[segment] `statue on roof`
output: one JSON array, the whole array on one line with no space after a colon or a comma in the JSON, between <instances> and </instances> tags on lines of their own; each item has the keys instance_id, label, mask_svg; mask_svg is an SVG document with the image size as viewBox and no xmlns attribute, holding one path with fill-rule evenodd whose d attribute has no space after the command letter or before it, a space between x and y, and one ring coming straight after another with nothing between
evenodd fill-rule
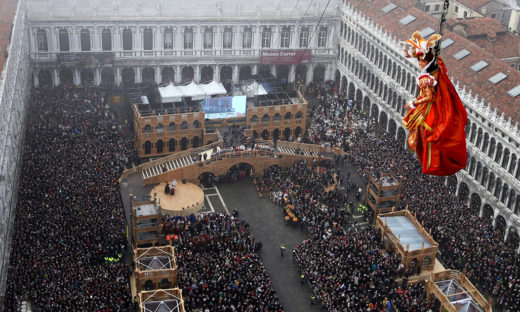
<instances>
[{"instance_id":1,"label":"statue on roof","mask_svg":"<svg viewBox=\"0 0 520 312\"><path fill-rule=\"evenodd\" d=\"M409 147L417 156L422 166L422 172L429 175L444 176L451 175L466 167L467 157L465 137L465 128L467 121L467 113L456 91L447 74L444 62L435 52L435 44L442 36L438 34L434 34L427 39L422 38L421 32L416 31L409 40L405 41L405 57L412 57L417 59L421 71L416 80L419 91L418 98L405 104L407 112L403 120L404 127L409 130L408 143Z\"/></svg>"}]
</instances>

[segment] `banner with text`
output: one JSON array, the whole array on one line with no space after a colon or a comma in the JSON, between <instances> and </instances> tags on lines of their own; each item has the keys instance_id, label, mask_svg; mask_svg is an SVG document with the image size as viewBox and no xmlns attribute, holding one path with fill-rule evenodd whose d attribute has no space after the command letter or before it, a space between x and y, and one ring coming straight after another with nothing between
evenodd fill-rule
<instances>
[{"instance_id":1,"label":"banner with text","mask_svg":"<svg viewBox=\"0 0 520 312\"><path fill-rule=\"evenodd\" d=\"M261 63L263 64L284 65L301 64L306 64L310 63L311 59L311 50L266 50L261 52Z\"/></svg>"}]
</instances>

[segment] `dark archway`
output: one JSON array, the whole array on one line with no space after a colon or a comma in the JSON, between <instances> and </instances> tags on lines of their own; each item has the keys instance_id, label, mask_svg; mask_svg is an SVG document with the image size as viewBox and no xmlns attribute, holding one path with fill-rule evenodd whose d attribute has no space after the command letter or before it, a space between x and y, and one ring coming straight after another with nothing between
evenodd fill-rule
<instances>
[{"instance_id":1,"label":"dark archway","mask_svg":"<svg viewBox=\"0 0 520 312\"><path fill-rule=\"evenodd\" d=\"M220 81L227 84L231 83L232 79L233 72L231 66L223 66L220 71Z\"/></svg>"},{"instance_id":2,"label":"dark archway","mask_svg":"<svg viewBox=\"0 0 520 312\"><path fill-rule=\"evenodd\" d=\"M271 67L268 65L261 65L258 70L258 74L260 77L267 78L271 77Z\"/></svg>"},{"instance_id":3,"label":"dark archway","mask_svg":"<svg viewBox=\"0 0 520 312\"><path fill-rule=\"evenodd\" d=\"M322 64L315 66L314 70L313 71L313 83L316 84L320 84L324 83L325 79L325 68Z\"/></svg>"},{"instance_id":4,"label":"dark archway","mask_svg":"<svg viewBox=\"0 0 520 312\"><path fill-rule=\"evenodd\" d=\"M384 129L386 129L388 120L387 114L383 111L381 111L379 118L379 125Z\"/></svg>"},{"instance_id":5,"label":"dark archway","mask_svg":"<svg viewBox=\"0 0 520 312\"><path fill-rule=\"evenodd\" d=\"M295 75L295 80L297 83L300 82L304 84L306 84L307 72L308 69L306 65L302 64L300 64L296 66Z\"/></svg>"},{"instance_id":6,"label":"dark archway","mask_svg":"<svg viewBox=\"0 0 520 312\"><path fill-rule=\"evenodd\" d=\"M44 87L48 87L52 86L53 82L52 79L52 75L50 71L46 69L40 69L38 73L38 78L39 86Z\"/></svg>"},{"instance_id":7,"label":"dark archway","mask_svg":"<svg viewBox=\"0 0 520 312\"><path fill-rule=\"evenodd\" d=\"M194 78L194 71L193 67L189 66L186 66L182 68L181 73L181 82L185 82L192 81Z\"/></svg>"},{"instance_id":8,"label":"dark archway","mask_svg":"<svg viewBox=\"0 0 520 312\"><path fill-rule=\"evenodd\" d=\"M173 83L175 80L175 72L173 67L167 66L162 69L162 83Z\"/></svg>"},{"instance_id":9,"label":"dark archway","mask_svg":"<svg viewBox=\"0 0 520 312\"><path fill-rule=\"evenodd\" d=\"M127 67L122 70L122 81L124 85L130 85L135 83L135 73L133 69L129 67Z\"/></svg>"},{"instance_id":10,"label":"dark archway","mask_svg":"<svg viewBox=\"0 0 520 312\"><path fill-rule=\"evenodd\" d=\"M341 90L344 91L346 90L348 83L348 81L346 77L344 75L341 79Z\"/></svg>"},{"instance_id":11,"label":"dark archway","mask_svg":"<svg viewBox=\"0 0 520 312\"><path fill-rule=\"evenodd\" d=\"M471 209L477 213L481 212L480 211L481 204L482 204L480 196L476 193L472 193L470 197L470 201L469 205L470 209Z\"/></svg>"},{"instance_id":12,"label":"dark archway","mask_svg":"<svg viewBox=\"0 0 520 312\"><path fill-rule=\"evenodd\" d=\"M278 139L280 134L280 130L277 128L276 127L273 131L272 135L273 137L273 139Z\"/></svg>"},{"instance_id":13,"label":"dark archway","mask_svg":"<svg viewBox=\"0 0 520 312\"><path fill-rule=\"evenodd\" d=\"M229 168L227 176L229 182L235 182L242 179L247 177L254 173L254 168L251 164L243 162L236 164Z\"/></svg>"},{"instance_id":14,"label":"dark archway","mask_svg":"<svg viewBox=\"0 0 520 312\"><path fill-rule=\"evenodd\" d=\"M355 90L356 92L354 84L351 81L348 88L348 99L350 100L354 100L355 94Z\"/></svg>"},{"instance_id":15,"label":"dark archway","mask_svg":"<svg viewBox=\"0 0 520 312\"><path fill-rule=\"evenodd\" d=\"M164 152L164 141L160 139L160 140L157 141L156 146L157 153L159 153L159 154Z\"/></svg>"},{"instance_id":16,"label":"dark archway","mask_svg":"<svg viewBox=\"0 0 520 312\"><path fill-rule=\"evenodd\" d=\"M245 66L241 66L239 72L239 81L248 80L250 80L252 75L252 71L251 66L247 65L243 65Z\"/></svg>"},{"instance_id":17,"label":"dark archway","mask_svg":"<svg viewBox=\"0 0 520 312\"><path fill-rule=\"evenodd\" d=\"M215 175L211 172L204 172L200 174L198 178L200 182L200 186L201 185L206 188L213 187L217 181L217 179Z\"/></svg>"},{"instance_id":18,"label":"dark archway","mask_svg":"<svg viewBox=\"0 0 520 312\"><path fill-rule=\"evenodd\" d=\"M355 101L357 103L361 103L363 99L363 94L361 90L359 88L356 92L356 96Z\"/></svg>"},{"instance_id":19,"label":"dark archway","mask_svg":"<svg viewBox=\"0 0 520 312\"><path fill-rule=\"evenodd\" d=\"M147 154L151 154L151 149L152 145L150 141L146 141L144 144L144 153Z\"/></svg>"},{"instance_id":20,"label":"dark archway","mask_svg":"<svg viewBox=\"0 0 520 312\"><path fill-rule=\"evenodd\" d=\"M505 235L506 223L506 222L505 218L501 215L497 215L496 219L495 228L497 230L501 233L502 236Z\"/></svg>"},{"instance_id":21,"label":"dark archway","mask_svg":"<svg viewBox=\"0 0 520 312\"><path fill-rule=\"evenodd\" d=\"M93 84L94 82L94 73L92 69L88 68L82 68L80 72L80 76L81 84L84 85Z\"/></svg>"},{"instance_id":22,"label":"dark archway","mask_svg":"<svg viewBox=\"0 0 520 312\"><path fill-rule=\"evenodd\" d=\"M182 151L187 150L188 140L186 137L184 137L181 139L180 146L181 144L181 149Z\"/></svg>"},{"instance_id":23,"label":"dark archway","mask_svg":"<svg viewBox=\"0 0 520 312\"><path fill-rule=\"evenodd\" d=\"M465 203L468 201L469 193L469 188L466 183L462 182L461 182L459 186L458 197L461 201Z\"/></svg>"},{"instance_id":24,"label":"dark archway","mask_svg":"<svg viewBox=\"0 0 520 312\"><path fill-rule=\"evenodd\" d=\"M286 83L288 81L290 69L288 65L279 65L278 67L277 65L276 76L277 79Z\"/></svg>"},{"instance_id":25,"label":"dark archway","mask_svg":"<svg viewBox=\"0 0 520 312\"><path fill-rule=\"evenodd\" d=\"M400 146L403 146L406 140L406 134L405 130L401 127L400 126L397 135L397 139Z\"/></svg>"},{"instance_id":26,"label":"dark archway","mask_svg":"<svg viewBox=\"0 0 520 312\"><path fill-rule=\"evenodd\" d=\"M59 72L60 84L70 86L74 85L73 84L73 75L72 70L66 67L62 67Z\"/></svg>"},{"instance_id":27,"label":"dark archway","mask_svg":"<svg viewBox=\"0 0 520 312\"><path fill-rule=\"evenodd\" d=\"M484 220L490 223L492 222L492 219L494 215L494 212L492 208L489 204L485 204L483 208L483 216Z\"/></svg>"},{"instance_id":28,"label":"dark archway","mask_svg":"<svg viewBox=\"0 0 520 312\"><path fill-rule=\"evenodd\" d=\"M262 139L266 140L267 139L269 138L269 133L267 129L266 129L262 131L261 135Z\"/></svg>"},{"instance_id":29,"label":"dark archway","mask_svg":"<svg viewBox=\"0 0 520 312\"><path fill-rule=\"evenodd\" d=\"M171 138L168 142L168 151L170 152L174 152L176 147L176 143L175 139Z\"/></svg>"},{"instance_id":30,"label":"dark archway","mask_svg":"<svg viewBox=\"0 0 520 312\"><path fill-rule=\"evenodd\" d=\"M203 66L201 70L201 74L200 81L204 83L204 82L208 82L213 80L214 72L212 67L210 66Z\"/></svg>"},{"instance_id":31,"label":"dark archway","mask_svg":"<svg viewBox=\"0 0 520 312\"><path fill-rule=\"evenodd\" d=\"M302 132L302 128L300 127L296 127L294 131L294 137L297 138L299 137Z\"/></svg>"},{"instance_id":32,"label":"dark archway","mask_svg":"<svg viewBox=\"0 0 520 312\"><path fill-rule=\"evenodd\" d=\"M196 148L199 147L200 143L200 140L198 136L194 136L196 137L193 137L192 144L192 148Z\"/></svg>"},{"instance_id":33,"label":"dark archway","mask_svg":"<svg viewBox=\"0 0 520 312\"><path fill-rule=\"evenodd\" d=\"M291 129L287 127L287 128L284 129L283 135L285 139L286 140L288 141L291 135Z\"/></svg>"},{"instance_id":34,"label":"dark archway","mask_svg":"<svg viewBox=\"0 0 520 312\"><path fill-rule=\"evenodd\" d=\"M388 129L388 133L393 137L391 138L395 138L397 125L393 119L391 119L389 120Z\"/></svg>"},{"instance_id":35,"label":"dark archway","mask_svg":"<svg viewBox=\"0 0 520 312\"><path fill-rule=\"evenodd\" d=\"M155 82L155 72L153 68L151 67L144 67L142 71L142 82L146 84L154 84Z\"/></svg>"},{"instance_id":36,"label":"dark archway","mask_svg":"<svg viewBox=\"0 0 520 312\"><path fill-rule=\"evenodd\" d=\"M101 84L105 86L109 86L113 85L115 81L115 77L113 68L109 67L105 67L101 72Z\"/></svg>"}]
</instances>

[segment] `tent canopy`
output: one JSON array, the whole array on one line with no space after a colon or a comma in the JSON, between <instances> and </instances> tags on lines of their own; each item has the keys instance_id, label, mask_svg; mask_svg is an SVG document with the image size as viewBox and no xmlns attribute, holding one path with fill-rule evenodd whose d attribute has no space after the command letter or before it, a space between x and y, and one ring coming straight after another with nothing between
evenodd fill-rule
<instances>
[{"instance_id":1,"label":"tent canopy","mask_svg":"<svg viewBox=\"0 0 520 312\"><path fill-rule=\"evenodd\" d=\"M204 98L206 94L205 93L203 88L199 85L194 82L191 82L190 84L183 86L179 87L181 88L184 95L184 97L190 97L194 100L199 100Z\"/></svg>"},{"instance_id":2,"label":"tent canopy","mask_svg":"<svg viewBox=\"0 0 520 312\"><path fill-rule=\"evenodd\" d=\"M254 82L248 85L244 86L242 86L242 91L249 97L254 97L260 95L266 95L269 93L265 90L264 86L254 81Z\"/></svg>"},{"instance_id":3,"label":"tent canopy","mask_svg":"<svg viewBox=\"0 0 520 312\"><path fill-rule=\"evenodd\" d=\"M212 82L205 84L201 84L199 85L204 91L207 96L218 95L223 95L227 94L227 91L222 84L214 81L210 81Z\"/></svg>"},{"instance_id":4,"label":"tent canopy","mask_svg":"<svg viewBox=\"0 0 520 312\"><path fill-rule=\"evenodd\" d=\"M184 95L182 89L170 83L170 84L164 87L160 87L158 88L161 98L161 102L164 103L178 102L182 100L182 98Z\"/></svg>"}]
</instances>

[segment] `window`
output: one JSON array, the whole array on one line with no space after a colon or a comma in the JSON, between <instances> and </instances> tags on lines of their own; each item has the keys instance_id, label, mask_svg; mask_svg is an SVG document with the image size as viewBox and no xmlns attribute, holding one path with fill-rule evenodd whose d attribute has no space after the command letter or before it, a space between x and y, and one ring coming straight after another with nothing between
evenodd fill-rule
<instances>
[{"instance_id":1,"label":"window","mask_svg":"<svg viewBox=\"0 0 520 312\"><path fill-rule=\"evenodd\" d=\"M326 47L327 45L327 37L328 31L327 27L322 26L320 29L320 31L318 37L318 47Z\"/></svg>"},{"instance_id":2,"label":"window","mask_svg":"<svg viewBox=\"0 0 520 312\"><path fill-rule=\"evenodd\" d=\"M309 34L308 28L305 27L301 29L300 34L299 47L302 48L306 48L308 44L308 40Z\"/></svg>"},{"instance_id":3,"label":"window","mask_svg":"<svg viewBox=\"0 0 520 312\"><path fill-rule=\"evenodd\" d=\"M425 12L429 12L430 8L429 4L428 6L427 4L425 7Z\"/></svg>"},{"instance_id":4,"label":"window","mask_svg":"<svg viewBox=\"0 0 520 312\"><path fill-rule=\"evenodd\" d=\"M494 84L496 84L508 77L509 76L501 72L500 72L495 75L489 78L488 81L489 81Z\"/></svg>"},{"instance_id":5,"label":"window","mask_svg":"<svg viewBox=\"0 0 520 312\"><path fill-rule=\"evenodd\" d=\"M468 12L466 11L464 11L463 15L465 19L468 15Z\"/></svg>"},{"instance_id":6,"label":"window","mask_svg":"<svg viewBox=\"0 0 520 312\"><path fill-rule=\"evenodd\" d=\"M37 43L38 51L48 51L48 47L47 36L45 31L41 29L40 28L37 32Z\"/></svg>"},{"instance_id":7,"label":"window","mask_svg":"<svg viewBox=\"0 0 520 312\"><path fill-rule=\"evenodd\" d=\"M128 29L124 29L123 32L123 50L131 50L133 49L132 30Z\"/></svg>"},{"instance_id":8,"label":"window","mask_svg":"<svg viewBox=\"0 0 520 312\"><path fill-rule=\"evenodd\" d=\"M105 29L102 30L102 50L105 51L111 51L112 49L112 38L110 29L105 28Z\"/></svg>"},{"instance_id":9,"label":"window","mask_svg":"<svg viewBox=\"0 0 520 312\"><path fill-rule=\"evenodd\" d=\"M397 7L395 4L391 3L386 6L382 8L382 10L385 14L388 13L393 10Z\"/></svg>"},{"instance_id":10,"label":"window","mask_svg":"<svg viewBox=\"0 0 520 312\"><path fill-rule=\"evenodd\" d=\"M454 12L457 13L458 13L459 7L457 6L454 7Z\"/></svg>"},{"instance_id":11,"label":"window","mask_svg":"<svg viewBox=\"0 0 520 312\"><path fill-rule=\"evenodd\" d=\"M184 30L184 49L193 49L193 29L190 27L189 27Z\"/></svg>"},{"instance_id":12,"label":"window","mask_svg":"<svg viewBox=\"0 0 520 312\"><path fill-rule=\"evenodd\" d=\"M226 49L231 49L232 47L233 32L232 28L228 27L226 27L224 31L223 38L223 48Z\"/></svg>"},{"instance_id":13,"label":"window","mask_svg":"<svg viewBox=\"0 0 520 312\"><path fill-rule=\"evenodd\" d=\"M90 33L88 29L82 29L80 33L81 51L90 51L91 47L90 40Z\"/></svg>"},{"instance_id":14,"label":"window","mask_svg":"<svg viewBox=\"0 0 520 312\"><path fill-rule=\"evenodd\" d=\"M267 27L263 29L262 36L262 48L270 48L271 42L271 29Z\"/></svg>"},{"instance_id":15,"label":"window","mask_svg":"<svg viewBox=\"0 0 520 312\"><path fill-rule=\"evenodd\" d=\"M212 49L213 47L213 29L209 27L205 29L204 34L204 49Z\"/></svg>"},{"instance_id":16,"label":"window","mask_svg":"<svg viewBox=\"0 0 520 312\"><path fill-rule=\"evenodd\" d=\"M489 65L488 63L482 60L475 64L471 66L471 69L476 72L478 72L485 68Z\"/></svg>"},{"instance_id":17,"label":"window","mask_svg":"<svg viewBox=\"0 0 520 312\"><path fill-rule=\"evenodd\" d=\"M401 19L399 22L404 25L407 25L412 22L415 21L416 17L412 15L408 14L408 15Z\"/></svg>"},{"instance_id":18,"label":"window","mask_svg":"<svg viewBox=\"0 0 520 312\"><path fill-rule=\"evenodd\" d=\"M173 32L172 28L166 28L164 32L164 49L173 49Z\"/></svg>"},{"instance_id":19,"label":"window","mask_svg":"<svg viewBox=\"0 0 520 312\"><path fill-rule=\"evenodd\" d=\"M436 4L434 7L434 11L437 12L440 10L440 4Z\"/></svg>"},{"instance_id":20,"label":"window","mask_svg":"<svg viewBox=\"0 0 520 312\"><path fill-rule=\"evenodd\" d=\"M69 46L69 37L68 32L67 30L62 28L62 29L59 30L59 41L60 51L69 51L70 47Z\"/></svg>"},{"instance_id":21,"label":"window","mask_svg":"<svg viewBox=\"0 0 520 312\"><path fill-rule=\"evenodd\" d=\"M252 32L251 28L245 28L243 34L243 48L251 48L252 46Z\"/></svg>"},{"instance_id":22,"label":"window","mask_svg":"<svg viewBox=\"0 0 520 312\"><path fill-rule=\"evenodd\" d=\"M143 32L143 46L144 50L153 50L153 32L151 28L145 28Z\"/></svg>"},{"instance_id":23,"label":"window","mask_svg":"<svg viewBox=\"0 0 520 312\"><path fill-rule=\"evenodd\" d=\"M471 52L465 49L462 50L453 55L454 58L458 60L460 60L469 55L470 53L471 55Z\"/></svg>"},{"instance_id":24,"label":"window","mask_svg":"<svg viewBox=\"0 0 520 312\"><path fill-rule=\"evenodd\" d=\"M289 48L290 44L290 27L286 26L285 25L282 29L280 45L281 48Z\"/></svg>"}]
</instances>

